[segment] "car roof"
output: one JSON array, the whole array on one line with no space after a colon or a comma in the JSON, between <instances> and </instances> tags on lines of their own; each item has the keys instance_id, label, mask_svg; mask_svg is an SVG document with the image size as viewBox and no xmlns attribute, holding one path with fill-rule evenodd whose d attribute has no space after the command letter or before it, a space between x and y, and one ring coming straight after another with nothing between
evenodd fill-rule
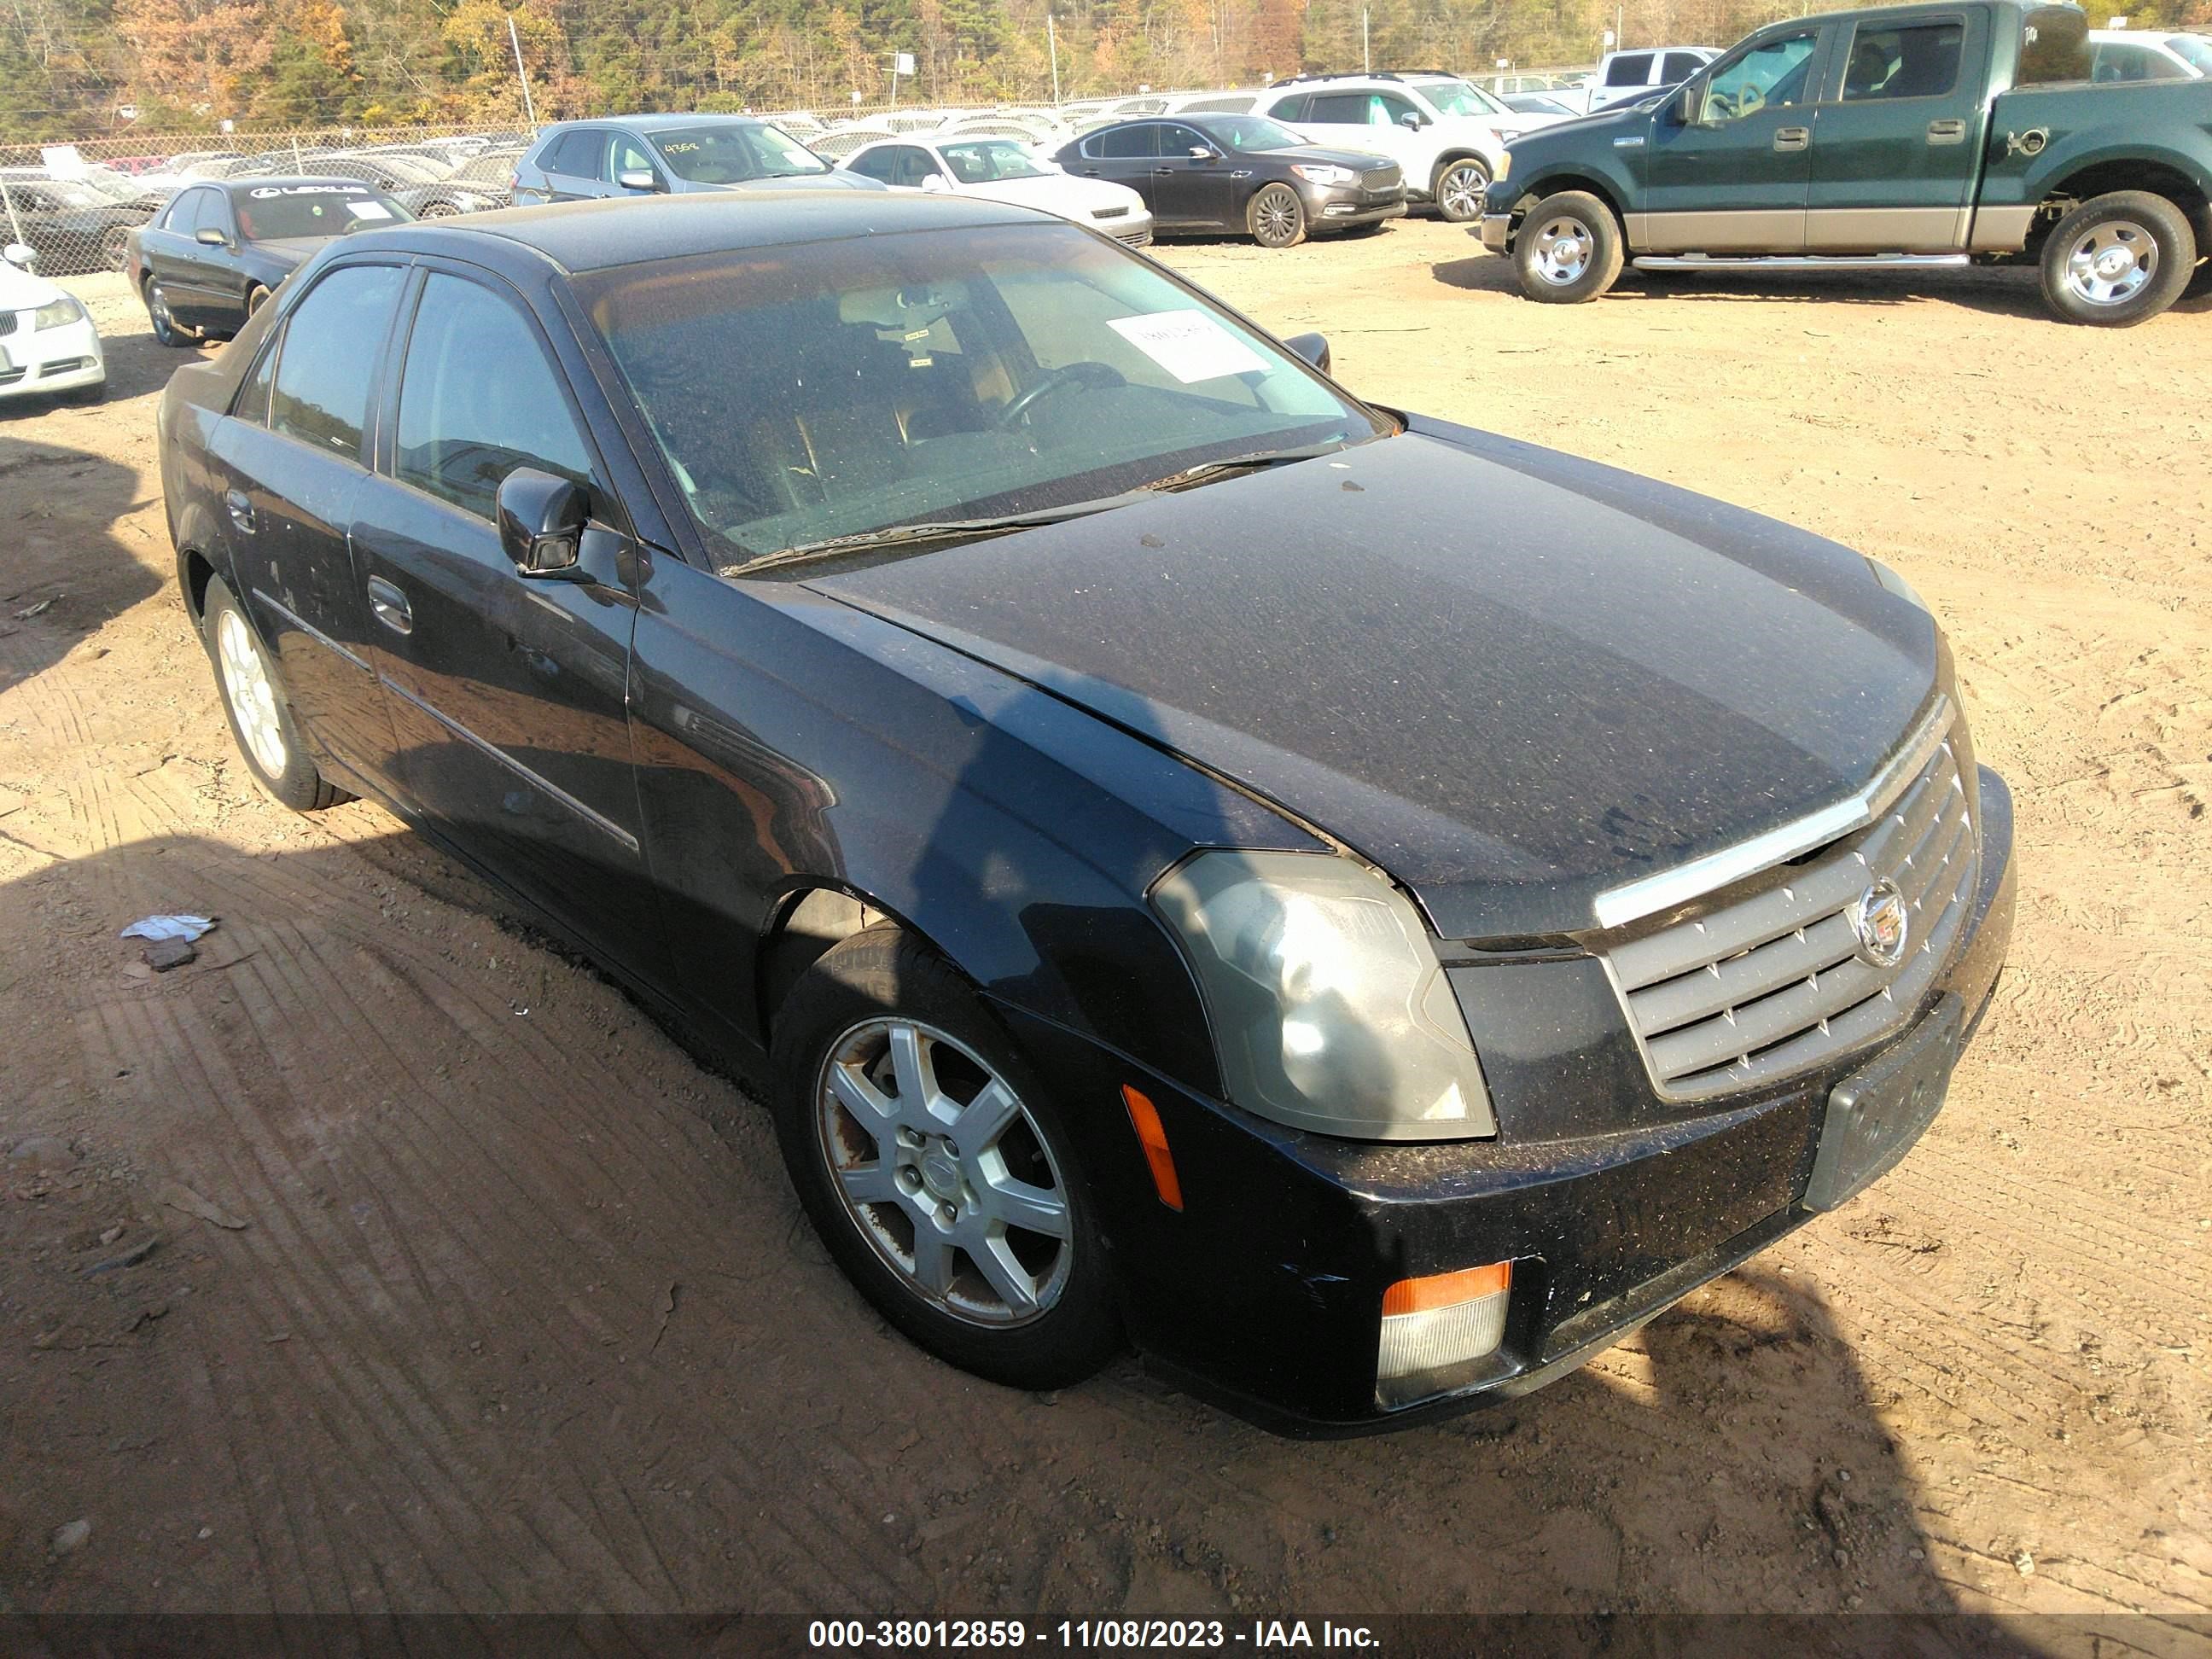
<instances>
[{"instance_id":1,"label":"car roof","mask_svg":"<svg viewBox=\"0 0 2212 1659\"><path fill-rule=\"evenodd\" d=\"M1009 225L1062 225L1067 222L1048 212L969 197L868 191L793 190L695 193L611 199L501 210L349 235L348 247L391 247L463 256L499 246L527 250L573 273L724 251L913 231Z\"/></svg>"},{"instance_id":2,"label":"car roof","mask_svg":"<svg viewBox=\"0 0 2212 1659\"><path fill-rule=\"evenodd\" d=\"M763 118L742 114L663 112L571 120L550 124L540 130L539 136L580 127L621 127L637 131L653 131L704 125L757 126L770 124Z\"/></svg>"},{"instance_id":3,"label":"car roof","mask_svg":"<svg viewBox=\"0 0 2212 1659\"><path fill-rule=\"evenodd\" d=\"M328 188L352 185L374 192L375 187L364 179L351 179L340 174L253 174L197 181L198 185L205 185L228 191L264 187L304 187Z\"/></svg>"}]
</instances>

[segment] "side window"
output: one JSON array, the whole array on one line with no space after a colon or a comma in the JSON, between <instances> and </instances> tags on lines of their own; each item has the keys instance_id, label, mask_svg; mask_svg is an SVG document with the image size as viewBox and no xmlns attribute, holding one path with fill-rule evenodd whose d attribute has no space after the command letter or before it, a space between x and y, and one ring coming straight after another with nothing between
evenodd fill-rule
<instances>
[{"instance_id":1,"label":"side window","mask_svg":"<svg viewBox=\"0 0 2212 1659\"><path fill-rule=\"evenodd\" d=\"M897 155L896 146L873 148L842 163L847 169L888 184L892 182Z\"/></svg>"},{"instance_id":2,"label":"side window","mask_svg":"<svg viewBox=\"0 0 2212 1659\"><path fill-rule=\"evenodd\" d=\"M942 170L930 154L916 146L902 146L898 154L898 173L893 182L899 185L919 188L926 179L940 173Z\"/></svg>"},{"instance_id":3,"label":"side window","mask_svg":"<svg viewBox=\"0 0 2212 1659\"><path fill-rule=\"evenodd\" d=\"M322 278L294 311L286 328L286 349L278 359L270 403L270 426L323 450L353 457L359 453L382 342L404 283L404 271L394 265L342 267ZM289 337L295 329L302 337L295 343Z\"/></svg>"},{"instance_id":4,"label":"side window","mask_svg":"<svg viewBox=\"0 0 2212 1659\"><path fill-rule=\"evenodd\" d=\"M1847 63L1843 95L1844 101L1936 96L1950 93L1958 82L1964 26L1957 22L1935 22L1900 27L1859 27Z\"/></svg>"},{"instance_id":5,"label":"side window","mask_svg":"<svg viewBox=\"0 0 2212 1659\"><path fill-rule=\"evenodd\" d=\"M1100 138L1097 155L1108 159L1137 159L1158 155L1158 128L1154 124L1140 123L1109 130Z\"/></svg>"},{"instance_id":6,"label":"side window","mask_svg":"<svg viewBox=\"0 0 2212 1659\"><path fill-rule=\"evenodd\" d=\"M562 134L548 149L541 164L546 173L580 178L597 178L599 169L599 160L605 138L603 130L579 129Z\"/></svg>"},{"instance_id":7,"label":"side window","mask_svg":"<svg viewBox=\"0 0 2212 1659\"><path fill-rule=\"evenodd\" d=\"M188 238L194 234L199 224L202 208L214 194L210 190L200 189L185 191L170 206L164 222L163 228Z\"/></svg>"},{"instance_id":8,"label":"side window","mask_svg":"<svg viewBox=\"0 0 2212 1659\"><path fill-rule=\"evenodd\" d=\"M617 182L623 173L643 171L658 176L658 169L653 158L639 143L629 134L615 133L608 148L608 163L604 176L605 182Z\"/></svg>"},{"instance_id":9,"label":"side window","mask_svg":"<svg viewBox=\"0 0 2212 1659\"><path fill-rule=\"evenodd\" d=\"M1801 33L1769 40L1723 63L1708 81L1701 119L1705 125L1741 119L1766 107L1795 105L1805 100L1807 78L1818 33L1810 27Z\"/></svg>"},{"instance_id":10,"label":"side window","mask_svg":"<svg viewBox=\"0 0 2212 1659\"><path fill-rule=\"evenodd\" d=\"M282 346L283 331L281 326L269 339L240 391L231 411L234 418L258 426L267 425L274 372Z\"/></svg>"},{"instance_id":11,"label":"side window","mask_svg":"<svg viewBox=\"0 0 2212 1659\"><path fill-rule=\"evenodd\" d=\"M1604 83L1609 87L1639 87L1648 83L1654 54L1647 53L1631 53L1616 56L1607 68Z\"/></svg>"},{"instance_id":12,"label":"side window","mask_svg":"<svg viewBox=\"0 0 2212 1659\"><path fill-rule=\"evenodd\" d=\"M1194 129L1178 124L1160 128L1161 155L1183 161L1190 159L1194 150L1202 149L1211 152L1219 148Z\"/></svg>"},{"instance_id":13,"label":"side window","mask_svg":"<svg viewBox=\"0 0 2212 1659\"><path fill-rule=\"evenodd\" d=\"M1367 125L1370 94L1364 93L1314 94L1310 99L1306 121L1317 125Z\"/></svg>"},{"instance_id":14,"label":"side window","mask_svg":"<svg viewBox=\"0 0 2212 1659\"><path fill-rule=\"evenodd\" d=\"M1304 120L1311 100L1310 94L1296 94L1276 103L1270 112L1273 119L1287 123L1294 123Z\"/></svg>"},{"instance_id":15,"label":"side window","mask_svg":"<svg viewBox=\"0 0 2212 1659\"><path fill-rule=\"evenodd\" d=\"M1390 126L1400 125L1407 116L1418 116L1419 112L1410 100L1395 94L1377 94L1371 96L1368 119L1370 125Z\"/></svg>"},{"instance_id":16,"label":"side window","mask_svg":"<svg viewBox=\"0 0 2212 1659\"><path fill-rule=\"evenodd\" d=\"M228 194L223 191L210 190L202 192L203 198L195 228L214 228L221 231L228 238L235 238L236 226Z\"/></svg>"},{"instance_id":17,"label":"side window","mask_svg":"<svg viewBox=\"0 0 2212 1659\"><path fill-rule=\"evenodd\" d=\"M1669 52L1663 55L1661 75L1662 84L1676 85L1698 72L1706 60L1692 52Z\"/></svg>"},{"instance_id":18,"label":"side window","mask_svg":"<svg viewBox=\"0 0 2212 1659\"><path fill-rule=\"evenodd\" d=\"M398 420L396 473L398 478L489 522L500 483L518 467L530 466L589 484L593 469L565 394L532 328L514 306L478 283L434 271L425 283L407 349ZM486 364L498 364L498 374L485 374Z\"/></svg>"}]
</instances>

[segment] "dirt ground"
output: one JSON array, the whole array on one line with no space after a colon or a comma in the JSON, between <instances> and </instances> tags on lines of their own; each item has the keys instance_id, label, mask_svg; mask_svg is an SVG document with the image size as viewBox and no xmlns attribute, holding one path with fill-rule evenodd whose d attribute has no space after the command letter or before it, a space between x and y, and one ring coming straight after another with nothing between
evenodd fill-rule
<instances>
[{"instance_id":1,"label":"dirt ground","mask_svg":"<svg viewBox=\"0 0 2212 1659\"><path fill-rule=\"evenodd\" d=\"M2186 1650L2181 1617L2212 1614L2211 988L2212 608L2212 323L2205 301L2121 334L2056 325L2020 276L1762 279L1622 289L1590 307L1538 307L1462 232L1412 222L1285 254L1201 244L1165 256L1276 331L1327 331L1340 378L1363 393L1649 472L1843 538L1904 572L1950 629L1981 754L2017 792L2021 907L2011 967L1942 1118L1901 1170L1544 1394L1446 1426L1318 1446L1273 1439L1164 1388L1133 1362L1050 1399L1003 1391L947 1370L888 1332L835 1273L798 1214L761 1113L588 970L541 945L500 898L363 804L295 818L252 789L174 592L152 435L156 392L173 366L116 278L83 280L108 340L114 392L102 408L0 407L0 1609L1156 1612L1882 1610L2094 1614L2036 1631L2051 1650ZM153 977L118 927L170 908L219 915L194 964ZM236 1229L177 1209L169 1182L199 1194ZM57 1554L55 1530L82 1519L89 1539Z\"/></svg>"}]
</instances>

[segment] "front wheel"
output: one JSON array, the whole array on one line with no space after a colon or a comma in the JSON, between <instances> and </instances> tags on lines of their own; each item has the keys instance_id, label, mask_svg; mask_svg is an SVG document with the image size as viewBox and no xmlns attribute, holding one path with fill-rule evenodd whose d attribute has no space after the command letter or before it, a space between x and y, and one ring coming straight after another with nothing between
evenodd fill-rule
<instances>
[{"instance_id":1,"label":"front wheel","mask_svg":"<svg viewBox=\"0 0 2212 1659\"><path fill-rule=\"evenodd\" d=\"M1468 223L1480 218L1492 176L1489 167L1478 158L1455 159L1441 168L1433 182L1432 191L1441 218L1451 223Z\"/></svg>"},{"instance_id":2,"label":"front wheel","mask_svg":"<svg viewBox=\"0 0 2212 1659\"><path fill-rule=\"evenodd\" d=\"M1248 209L1248 228L1257 243L1270 249L1285 249L1297 246L1307 239L1308 225L1304 204L1295 190L1279 183L1267 185L1254 195Z\"/></svg>"},{"instance_id":3,"label":"front wheel","mask_svg":"<svg viewBox=\"0 0 2212 1659\"><path fill-rule=\"evenodd\" d=\"M779 1143L793 1185L817 1233L848 1277L894 1326L952 1364L1000 1383L1034 1389L1066 1386L1092 1374L1121 1348L1103 1243L1057 1103L1026 1065L979 994L951 965L902 929L878 926L842 941L810 967L778 1012L774 1031L772 1103Z\"/></svg>"},{"instance_id":4,"label":"front wheel","mask_svg":"<svg viewBox=\"0 0 2212 1659\"><path fill-rule=\"evenodd\" d=\"M349 797L325 779L301 745L279 672L228 586L218 577L209 580L202 629L237 746L259 786L281 804L302 812L323 810Z\"/></svg>"},{"instance_id":5,"label":"front wheel","mask_svg":"<svg viewBox=\"0 0 2212 1659\"><path fill-rule=\"evenodd\" d=\"M1527 297L1540 302L1563 304L1584 302L1599 297L1611 288L1621 271L1625 253L1620 226L1605 204L1586 192L1565 191L1543 199L1525 215L1513 243L1512 254L1519 287Z\"/></svg>"},{"instance_id":6,"label":"front wheel","mask_svg":"<svg viewBox=\"0 0 2212 1659\"><path fill-rule=\"evenodd\" d=\"M2052 231L2044 247L2040 264L2043 293L2052 311L2067 321L2111 327L2133 326L2166 310L2183 295L2198 258L2195 234L2184 213L2166 198L2142 191L2116 191L2093 198L2068 215Z\"/></svg>"}]
</instances>

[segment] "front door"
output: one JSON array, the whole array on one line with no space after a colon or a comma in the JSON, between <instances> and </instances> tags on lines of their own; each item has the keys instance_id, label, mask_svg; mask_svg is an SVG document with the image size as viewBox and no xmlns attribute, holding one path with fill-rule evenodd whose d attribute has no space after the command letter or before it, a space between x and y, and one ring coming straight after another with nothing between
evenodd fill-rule
<instances>
[{"instance_id":1,"label":"front door","mask_svg":"<svg viewBox=\"0 0 2212 1659\"><path fill-rule=\"evenodd\" d=\"M644 879L627 716L627 681L638 565L562 374L520 300L487 280L431 268L412 307L390 438L355 515L354 539L396 743L392 768L404 796L459 850L521 891L616 962L647 973L657 969L658 913ZM582 539L580 581L524 577L502 549L495 520L497 489L518 466L567 477L591 492L593 523Z\"/></svg>"},{"instance_id":2,"label":"front door","mask_svg":"<svg viewBox=\"0 0 2212 1659\"><path fill-rule=\"evenodd\" d=\"M1985 141L1982 98L1990 49L1990 12L1979 9L1864 18L1854 27L1814 119L1806 244L1814 252L1953 252L1966 247L1977 165Z\"/></svg>"},{"instance_id":3,"label":"front door","mask_svg":"<svg viewBox=\"0 0 2212 1659\"><path fill-rule=\"evenodd\" d=\"M391 735L368 655L368 622L349 544L349 525L368 477L365 443L371 399L407 275L398 264L356 264L330 269L289 314L281 336L264 345L228 418L217 424L210 447L224 485L224 535L240 600L274 650L305 740L318 756L377 781Z\"/></svg>"},{"instance_id":4,"label":"front door","mask_svg":"<svg viewBox=\"0 0 2212 1659\"><path fill-rule=\"evenodd\" d=\"M1748 43L1721 60L1711 73L1668 100L1648 120L1644 215L1632 216L1631 240L1636 252L1796 253L1804 250L1806 198L1811 168L1811 109L1822 28L1809 25Z\"/></svg>"},{"instance_id":5,"label":"front door","mask_svg":"<svg viewBox=\"0 0 2212 1659\"><path fill-rule=\"evenodd\" d=\"M1164 222L1196 228L1214 228L1228 225L1232 161L1219 146L1193 127L1176 123L1161 125L1160 153L1153 170L1155 214Z\"/></svg>"},{"instance_id":6,"label":"front door","mask_svg":"<svg viewBox=\"0 0 2212 1659\"><path fill-rule=\"evenodd\" d=\"M221 193L214 186L201 186L183 191L159 219L140 233L141 256L150 280L159 284L172 317L179 323L194 330L215 326L219 296L213 286L208 256L228 257L223 249L204 247L194 240L202 225L218 228L228 219L228 211L218 208Z\"/></svg>"}]
</instances>

